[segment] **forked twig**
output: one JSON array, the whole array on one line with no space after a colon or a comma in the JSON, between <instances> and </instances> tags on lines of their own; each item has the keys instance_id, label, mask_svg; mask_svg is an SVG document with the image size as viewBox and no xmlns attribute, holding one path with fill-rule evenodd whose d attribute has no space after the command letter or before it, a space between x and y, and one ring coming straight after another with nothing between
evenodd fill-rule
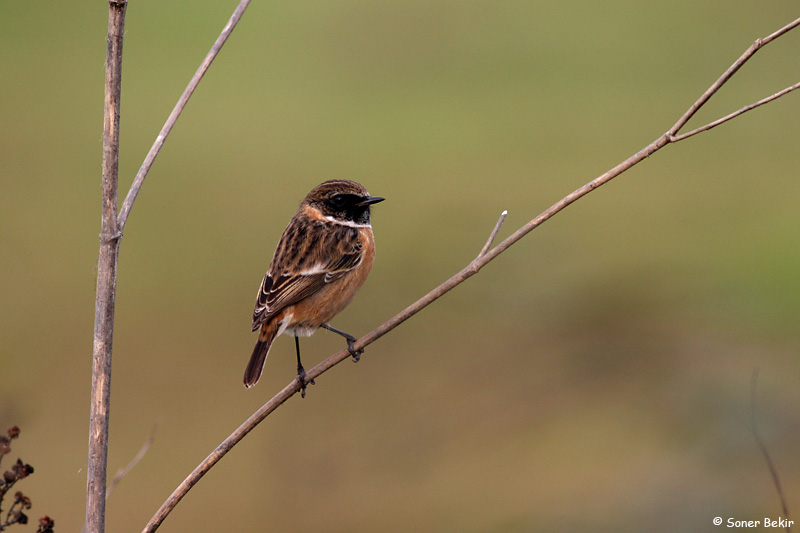
<instances>
[{"instance_id":1,"label":"forked twig","mask_svg":"<svg viewBox=\"0 0 800 533\"><path fill-rule=\"evenodd\" d=\"M93 533L103 533L105 529L105 514L109 416L112 351L118 256L120 240L127 218L144 180L153 162L191 95L248 6L251 0L241 1L179 100L146 157L119 211L117 205L122 54L127 0L108 0L109 8L106 66L103 147L102 210L100 244L98 263L90 410L89 449L87 467L86 529Z\"/></svg>"},{"instance_id":2,"label":"forked twig","mask_svg":"<svg viewBox=\"0 0 800 533\"><path fill-rule=\"evenodd\" d=\"M800 17L764 38L759 38L720 76L687 111L669 131L668 134L674 136L694 115L747 61L759 50L774 40L797 27L800 23ZM729 115L723 122L731 119L748 110L747 109L741 113ZM674 142L681 139L670 139ZM716 121L717 125L722 122Z\"/></svg>"},{"instance_id":3,"label":"forked twig","mask_svg":"<svg viewBox=\"0 0 800 533\"><path fill-rule=\"evenodd\" d=\"M703 126L682 134L672 136L671 141L676 142L687 138L697 134L711 129L740 115L781 97L788 93L800 88L800 81L776 93L744 107L740 109Z\"/></svg>"},{"instance_id":4,"label":"forked twig","mask_svg":"<svg viewBox=\"0 0 800 533\"><path fill-rule=\"evenodd\" d=\"M531 231L575 201L612 179L670 143L675 143L690 136L677 136L678 132L694 115L757 50L800 24L799 18L766 38L757 40L689 109L667 132L626 160L560 200L494 247L490 247L503 218L497 223L487 243L476 258L459 272L396 315L364 336L356 342L354 348L358 350L364 348L396 327L477 272L492 260ZM202 477L215 464L248 433L289 398L300 390L299 382L294 378L290 383L246 420L205 459L192 472L170 495L144 528L145 533L155 531L175 506ZM308 379L315 379L332 367L350 357L350 352L344 348L306 372ZM736 117L758 106L753 105L700 128L691 134L699 133ZM790 88L763 102L771 101L794 89Z\"/></svg>"}]
</instances>

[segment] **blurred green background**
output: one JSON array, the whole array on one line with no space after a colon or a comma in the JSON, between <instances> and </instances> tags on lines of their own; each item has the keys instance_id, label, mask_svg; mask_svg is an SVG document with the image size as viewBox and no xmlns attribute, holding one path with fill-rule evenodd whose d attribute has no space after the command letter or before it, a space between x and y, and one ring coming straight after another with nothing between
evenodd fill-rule
<instances>
[{"instance_id":1,"label":"blurred green background","mask_svg":"<svg viewBox=\"0 0 800 533\"><path fill-rule=\"evenodd\" d=\"M558 215L454 291L370 347L359 365L345 362L318 380L306 399L292 398L214 468L165 521L161 531L713 531L713 517L756 520L781 514L777 493L750 430L751 376L758 368L757 425L779 471L791 511L800 516L800 212L799 95L793 94L701 136L669 147ZM796 3L710 2L427 2L254 2L200 86L158 158L132 211L121 246L114 346L109 474L128 464L159 420L155 444L110 497L108 531L139 531L176 485L243 420L294 377L293 342L284 336L274 346L259 386L247 392L240 380L255 339L249 327L254 296L281 232L308 189L328 178L352 178L388 200L373 210L378 256L368 284L333 325L360 336L462 268L479 251L502 209L509 212L501 239L556 201L657 138L751 43L798 17ZM32 519L49 513L60 531L78 531L84 515L90 370L99 217L106 2L0 2L0 314L0 423L23 428L13 452L37 469L19 488L33 499ZM121 198L172 107L236 5L236 1L199 3L131 0L128 10L124 50L121 143ZM798 81L800 29L762 50L690 125L694 127ZM343 347L341 339L323 331L303 343L308 367Z\"/></svg>"}]
</instances>

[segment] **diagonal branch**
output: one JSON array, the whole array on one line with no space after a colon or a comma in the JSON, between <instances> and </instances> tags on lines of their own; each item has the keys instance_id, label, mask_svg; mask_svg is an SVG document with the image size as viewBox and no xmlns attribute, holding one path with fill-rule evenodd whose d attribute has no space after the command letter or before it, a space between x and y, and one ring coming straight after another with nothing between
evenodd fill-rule
<instances>
[{"instance_id":1,"label":"diagonal branch","mask_svg":"<svg viewBox=\"0 0 800 533\"><path fill-rule=\"evenodd\" d=\"M476 258L456 274L384 323L365 335L355 343L354 348L358 350L366 347L404 322L442 296L480 271L480 269L521 239L531 231L574 202L640 162L665 146L689 137L690 135L677 136L678 132L711 97L721 88L756 51L775 39L800 25L799 18L769 36L758 40L707 90L667 132L618 165L563 198L544 211L493 248L489 248L505 216L500 217L487 242ZM246 435L288 399L300 390L299 381L293 380L244 422L209 455L193 471L172 493L144 528L144 532L154 532L171 511L193 486L197 484L206 472L212 467ZM314 379L350 356L349 349L342 349L308 371L307 379ZM758 106L778 98L790 91L785 90L766 99L691 132L692 135L712 128Z\"/></svg>"},{"instance_id":2,"label":"diagonal branch","mask_svg":"<svg viewBox=\"0 0 800 533\"><path fill-rule=\"evenodd\" d=\"M155 159L190 98L213 61L243 15L251 0L241 0L228 22L185 89L158 135L135 177L130 189L122 205L117 221L120 233L123 230L130 212L143 183Z\"/></svg>"},{"instance_id":3,"label":"diagonal branch","mask_svg":"<svg viewBox=\"0 0 800 533\"><path fill-rule=\"evenodd\" d=\"M270 414L301 389L298 380L294 380L251 416L207 457L173 492L145 527L144 532L152 532L156 530L171 511L183 497L202 477L215 464L236 444ZM358 340L354 345L355 351L365 347L384 335L431 303L440 296L476 273L480 267L474 267L486 254L482 252L464 269L390 320ZM351 356L349 349L343 349L311 369L306 374L309 381L323 373L343 360ZM504 211L491 233L489 244L504 219L506 212Z\"/></svg>"}]
</instances>

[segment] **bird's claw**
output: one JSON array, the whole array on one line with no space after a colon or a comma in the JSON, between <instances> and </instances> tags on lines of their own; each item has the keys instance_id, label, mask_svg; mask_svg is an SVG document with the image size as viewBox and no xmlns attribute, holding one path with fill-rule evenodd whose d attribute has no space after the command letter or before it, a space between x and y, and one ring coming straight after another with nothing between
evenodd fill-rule
<instances>
[{"instance_id":1,"label":"bird's claw","mask_svg":"<svg viewBox=\"0 0 800 533\"><path fill-rule=\"evenodd\" d=\"M347 338L347 344L348 350L352 358L353 362L359 362L361 356L364 352L363 348L356 350L354 344L357 339L353 338Z\"/></svg>"},{"instance_id":2,"label":"bird's claw","mask_svg":"<svg viewBox=\"0 0 800 533\"><path fill-rule=\"evenodd\" d=\"M314 379L309 380L307 379L305 370L302 366L298 368L297 380L300 384L301 390L301 397L305 399L307 385L314 385L315 383Z\"/></svg>"}]
</instances>

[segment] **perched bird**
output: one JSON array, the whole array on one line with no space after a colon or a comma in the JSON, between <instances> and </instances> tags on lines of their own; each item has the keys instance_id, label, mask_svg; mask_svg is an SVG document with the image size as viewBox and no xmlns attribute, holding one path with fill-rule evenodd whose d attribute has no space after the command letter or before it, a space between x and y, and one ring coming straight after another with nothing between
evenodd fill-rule
<instances>
[{"instance_id":1,"label":"perched bird","mask_svg":"<svg viewBox=\"0 0 800 533\"><path fill-rule=\"evenodd\" d=\"M320 326L345 337L353 359L357 362L361 352L354 349L355 337L330 326L328 322L348 305L365 281L373 263L375 248L370 219L370 206L385 199L371 196L361 184L347 180L331 180L318 185L304 199L283 233L258 293L253 316L253 331L260 329L259 337L244 375L244 385L248 388L256 384L260 377L270 348L275 338L283 332L294 336L297 355L297 375L304 397L307 383L306 374L300 359L299 337L312 335Z\"/></svg>"}]
</instances>

